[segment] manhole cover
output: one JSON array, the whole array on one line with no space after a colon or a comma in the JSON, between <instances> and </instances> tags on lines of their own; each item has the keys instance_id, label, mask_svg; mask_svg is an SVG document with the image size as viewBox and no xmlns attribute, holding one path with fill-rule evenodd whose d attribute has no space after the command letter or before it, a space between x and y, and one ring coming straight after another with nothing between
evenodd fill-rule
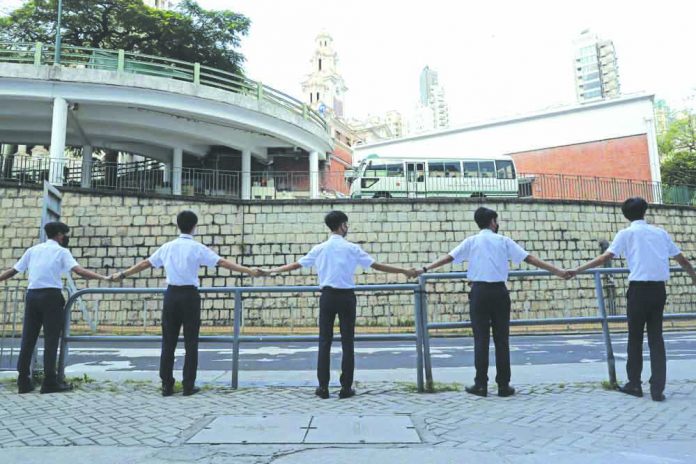
<instances>
[{"instance_id":1,"label":"manhole cover","mask_svg":"<svg viewBox=\"0 0 696 464\"><path fill-rule=\"evenodd\" d=\"M365 415L335 416L314 416L311 425L304 442L310 444L358 444L362 443L371 444L420 443L420 438L409 416L403 415L378 416L372 415Z\"/></svg>"},{"instance_id":2,"label":"manhole cover","mask_svg":"<svg viewBox=\"0 0 696 464\"><path fill-rule=\"evenodd\" d=\"M207 426L192 437L186 442L192 444L375 444L420 443L420 438L409 416L401 415L263 415L259 416L218 416Z\"/></svg>"}]
</instances>

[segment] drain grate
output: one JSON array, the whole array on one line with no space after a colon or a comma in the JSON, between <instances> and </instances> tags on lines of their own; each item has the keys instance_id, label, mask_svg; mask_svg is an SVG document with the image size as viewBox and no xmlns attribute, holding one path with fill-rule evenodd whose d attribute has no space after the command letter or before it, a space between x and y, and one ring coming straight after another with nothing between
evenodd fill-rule
<instances>
[{"instance_id":1,"label":"drain grate","mask_svg":"<svg viewBox=\"0 0 696 464\"><path fill-rule=\"evenodd\" d=\"M410 417L406 415L276 415L241 416L224 415L216 418L186 442L192 444L379 444L422 443Z\"/></svg>"}]
</instances>

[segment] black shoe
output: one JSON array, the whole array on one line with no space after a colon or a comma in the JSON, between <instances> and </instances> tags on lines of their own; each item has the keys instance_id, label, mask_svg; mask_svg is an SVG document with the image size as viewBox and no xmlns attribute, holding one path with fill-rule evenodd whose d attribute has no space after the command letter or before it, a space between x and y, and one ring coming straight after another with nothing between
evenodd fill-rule
<instances>
[{"instance_id":1,"label":"black shoe","mask_svg":"<svg viewBox=\"0 0 696 464\"><path fill-rule=\"evenodd\" d=\"M35 386L33 382L29 381L30 382L18 382L17 386L18 388L18 393L21 394L25 394L31 392L35 390Z\"/></svg>"},{"instance_id":2,"label":"black shoe","mask_svg":"<svg viewBox=\"0 0 696 464\"><path fill-rule=\"evenodd\" d=\"M330 396L329 392L328 387L323 387L319 386L321 387L317 387L314 394L322 399L328 399Z\"/></svg>"},{"instance_id":3,"label":"black shoe","mask_svg":"<svg viewBox=\"0 0 696 464\"><path fill-rule=\"evenodd\" d=\"M475 385L471 386L468 386L464 388L467 393L482 397L487 397L487 386L485 385Z\"/></svg>"},{"instance_id":4,"label":"black shoe","mask_svg":"<svg viewBox=\"0 0 696 464\"><path fill-rule=\"evenodd\" d=\"M43 384L40 391L41 394L54 393L59 393L71 391L73 390L73 385L64 383L58 383L54 384Z\"/></svg>"},{"instance_id":5,"label":"black shoe","mask_svg":"<svg viewBox=\"0 0 696 464\"><path fill-rule=\"evenodd\" d=\"M194 395L199 392L200 392L200 388L198 387L194 386L190 388L184 388L183 392L183 396L190 396Z\"/></svg>"},{"instance_id":6,"label":"black shoe","mask_svg":"<svg viewBox=\"0 0 696 464\"><path fill-rule=\"evenodd\" d=\"M506 397L513 396L515 393L515 388L508 385L503 385L505 386L499 386L498 389L498 396L501 397Z\"/></svg>"},{"instance_id":7,"label":"black shoe","mask_svg":"<svg viewBox=\"0 0 696 464\"><path fill-rule=\"evenodd\" d=\"M635 385L628 383L622 387L618 387L618 391L619 391L626 394L637 397L643 397L643 393L642 388L640 385Z\"/></svg>"},{"instance_id":8,"label":"black shoe","mask_svg":"<svg viewBox=\"0 0 696 464\"><path fill-rule=\"evenodd\" d=\"M342 399L346 399L352 397L356 395L356 391L352 388L342 388L339 393L339 398Z\"/></svg>"},{"instance_id":9,"label":"black shoe","mask_svg":"<svg viewBox=\"0 0 696 464\"><path fill-rule=\"evenodd\" d=\"M651 393L651 397L653 401L660 402L665 401L666 398L664 394L662 393Z\"/></svg>"},{"instance_id":10,"label":"black shoe","mask_svg":"<svg viewBox=\"0 0 696 464\"><path fill-rule=\"evenodd\" d=\"M174 391L174 384L173 382L168 384L163 383L162 386L162 396L164 397L168 397L173 395Z\"/></svg>"}]
</instances>

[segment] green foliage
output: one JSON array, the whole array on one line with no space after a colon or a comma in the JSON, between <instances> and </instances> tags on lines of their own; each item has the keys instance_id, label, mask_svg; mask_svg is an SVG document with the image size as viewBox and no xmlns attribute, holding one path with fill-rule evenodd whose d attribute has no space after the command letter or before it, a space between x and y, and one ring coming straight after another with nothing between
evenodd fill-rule
<instances>
[{"instance_id":1,"label":"green foliage","mask_svg":"<svg viewBox=\"0 0 696 464\"><path fill-rule=\"evenodd\" d=\"M663 183L669 185L696 185L696 114L688 113L671 122L664 134L659 137L658 142L659 150L663 158L661 169Z\"/></svg>"},{"instance_id":2,"label":"green foliage","mask_svg":"<svg viewBox=\"0 0 696 464\"><path fill-rule=\"evenodd\" d=\"M202 64L235 73L242 73L243 55L236 51L240 44L241 37L248 33L250 20L243 15L227 10L215 11L202 9L194 0L183 0L174 12L147 7L141 0L63 0L62 35L63 44L93 48L118 49ZM0 19L0 41L54 43L57 9L57 0L30 0L7 16Z\"/></svg>"}]
</instances>

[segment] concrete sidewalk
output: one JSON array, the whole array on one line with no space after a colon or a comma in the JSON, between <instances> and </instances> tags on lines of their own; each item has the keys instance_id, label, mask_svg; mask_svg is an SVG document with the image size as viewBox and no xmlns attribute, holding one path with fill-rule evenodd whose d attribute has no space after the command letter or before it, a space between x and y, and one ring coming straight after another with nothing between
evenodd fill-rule
<instances>
[{"instance_id":1,"label":"concrete sidewalk","mask_svg":"<svg viewBox=\"0 0 696 464\"><path fill-rule=\"evenodd\" d=\"M268 387L283 374L288 372L240 372L243 387L267 381L265 386L232 390L221 385L229 379L226 373L215 372L217 379L208 378L209 372L202 372L204 391L196 396L163 398L159 394L153 373L103 372L96 381L82 384L77 391L65 394L41 395L37 393L18 395L9 375L0 384L0 460L4 463L146 463L179 462L285 464L311 462L356 463L508 463L615 463L696 462L696 373L694 361L670 361L667 401L655 404L648 396L640 399L603 389L600 381L606 377L606 365L513 366L518 394L512 398L473 397L460 390L429 394L414 394L415 374L412 370L381 380L383 372L359 371L358 397L340 401L333 390L330 400L318 400L309 386ZM213 427L213 421L225 415L278 420L302 415L329 418L339 422L358 416L379 416L385 419L408 417L422 443L338 443L313 444L293 442L269 444L193 444L188 441ZM435 380L468 383L471 376L467 369L435 371ZM300 372L294 383L313 386L313 373ZM229 439L236 440L231 430L221 432ZM387 427L375 434L389 438ZM446 389L457 390L460 386L451 384ZM593 375L595 380L582 380Z\"/></svg>"}]
</instances>

